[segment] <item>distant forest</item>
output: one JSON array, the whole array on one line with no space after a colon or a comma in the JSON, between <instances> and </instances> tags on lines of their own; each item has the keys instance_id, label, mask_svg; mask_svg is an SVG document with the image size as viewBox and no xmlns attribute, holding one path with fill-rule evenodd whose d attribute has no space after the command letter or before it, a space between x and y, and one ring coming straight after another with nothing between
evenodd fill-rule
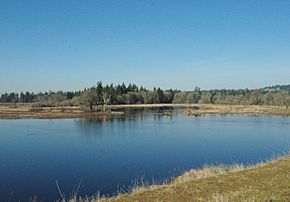
<instances>
[{"instance_id":1,"label":"distant forest","mask_svg":"<svg viewBox=\"0 0 290 202\"><path fill-rule=\"evenodd\" d=\"M279 85L257 89L241 89L235 90L225 89L203 90L196 86L192 91L168 90L164 90L160 88L153 88L151 91L143 87L139 87L134 84L125 85L124 83L116 85L111 84L103 86L102 82L98 82L95 86L80 91L70 92L57 91L59 92L32 93L34 92L8 93L2 94L0 98L0 103L33 103L34 106L78 106L83 105L91 108L95 105L122 104L142 104L165 103L185 103L192 104L196 103L205 104L219 104L242 105L284 105L288 107L290 104L290 85Z\"/></svg>"}]
</instances>

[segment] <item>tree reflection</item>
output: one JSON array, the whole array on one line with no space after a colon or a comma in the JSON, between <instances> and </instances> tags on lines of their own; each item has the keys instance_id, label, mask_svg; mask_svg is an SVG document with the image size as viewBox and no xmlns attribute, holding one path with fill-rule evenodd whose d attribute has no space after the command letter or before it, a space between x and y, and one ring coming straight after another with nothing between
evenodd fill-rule
<instances>
[{"instance_id":1,"label":"tree reflection","mask_svg":"<svg viewBox=\"0 0 290 202\"><path fill-rule=\"evenodd\" d=\"M122 135L122 131L130 127L135 127L130 123L135 122L139 122L142 124L145 120L150 119L154 120L154 122L165 118L168 119L172 119L172 116L163 115L169 113L175 115L177 112L173 108L167 107L161 108L152 108L124 109L121 111L125 112L125 116L116 117L112 116L98 116L79 119L75 119L75 124L80 131L81 134L85 136L101 136L109 134L113 135L114 134L118 135Z\"/></svg>"}]
</instances>

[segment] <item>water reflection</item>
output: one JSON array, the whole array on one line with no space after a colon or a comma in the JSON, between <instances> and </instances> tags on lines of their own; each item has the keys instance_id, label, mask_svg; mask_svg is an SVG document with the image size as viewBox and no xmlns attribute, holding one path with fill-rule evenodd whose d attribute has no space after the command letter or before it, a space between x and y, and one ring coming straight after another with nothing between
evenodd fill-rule
<instances>
[{"instance_id":1,"label":"water reflection","mask_svg":"<svg viewBox=\"0 0 290 202\"><path fill-rule=\"evenodd\" d=\"M82 135L89 136L98 136L102 135L111 134L114 128L122 127L121 130L125 128L130 127L130 123L133 122L141 123L147 119L151 119L155 122L158 122L163 119L168 119L172 120L172 116L176 115L181 111L170 107L163 107L159 108L148 108L132 109L128 108L120 110L126 114L123 116L99 116L86 118L76 119L75 118L74 122L77 127ZM167 113L171 114L169 117Z\"/></svg>"}]
</instances>

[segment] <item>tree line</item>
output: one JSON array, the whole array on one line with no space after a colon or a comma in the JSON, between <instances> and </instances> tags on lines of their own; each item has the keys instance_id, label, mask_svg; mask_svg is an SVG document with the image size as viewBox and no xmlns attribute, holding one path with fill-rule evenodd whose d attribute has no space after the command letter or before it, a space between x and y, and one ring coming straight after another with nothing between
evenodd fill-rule
<instances>
[{"instance_id":1,"label":"tree line","mask_svg":"<svg viewBox=\"0 0 290 202\"><path fill-rule=\"evenodd\" d=\"M18 93L5 93L0 96L0 103L33 103L42 102L55 103L59 103L66 100L70 100L75 97L81 95L81 91L71 92L65 92L61 91L55 92L49 91L51 92L47 92L43 93L41 92L36 94L32 92L28 92L22 93L24 92Z\"/></svg>"},{"instance_id":2,"label":"tree line","mask_svg":"<svg viewBox=\"0 0 290 202\"><path fill-rule=\"evenodd\" d=\"M100 80L97 84L90 88L87 88L81 91L69 92L57 91L59 92L48 92L35 94L28 92L17 94L19 93L5 93L1 95L0 100L1 103L32 103L37 106L86 106L92 109L96 105L102 105L105 110L106 105L113 104L144 104L167 103L172 103L179 104L183 103L192 104L198 103L203 104L214 104L247 105L283 105L287 106L290 105L290 85L275 86L259 89L255 89L251 90L247 89L232 90L226 89L202 90L198 87L196 87L191 91L183 91L170 89L168 90L164 90L156 87L151 90L133 84L125 85L124 83L116 85L110 84L104 86Z\"/></svg>"}]
</instances>

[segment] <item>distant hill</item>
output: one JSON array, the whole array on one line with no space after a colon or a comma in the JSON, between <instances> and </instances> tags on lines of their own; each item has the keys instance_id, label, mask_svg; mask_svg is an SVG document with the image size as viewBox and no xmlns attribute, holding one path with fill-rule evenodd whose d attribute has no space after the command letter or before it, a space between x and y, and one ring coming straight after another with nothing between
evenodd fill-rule
<instances>
[{"instance_id":1,"label":"distant hill","mask_svg":"<svg viewBox=\"0 0 290 202\"><path fill-rule=\"evenodd\" d=\"M263 88L262 89L267 91L271 91L284 90L288 91L290 94L290 84L288 85L276 85Z\"/></svg>"}]
</instances>

